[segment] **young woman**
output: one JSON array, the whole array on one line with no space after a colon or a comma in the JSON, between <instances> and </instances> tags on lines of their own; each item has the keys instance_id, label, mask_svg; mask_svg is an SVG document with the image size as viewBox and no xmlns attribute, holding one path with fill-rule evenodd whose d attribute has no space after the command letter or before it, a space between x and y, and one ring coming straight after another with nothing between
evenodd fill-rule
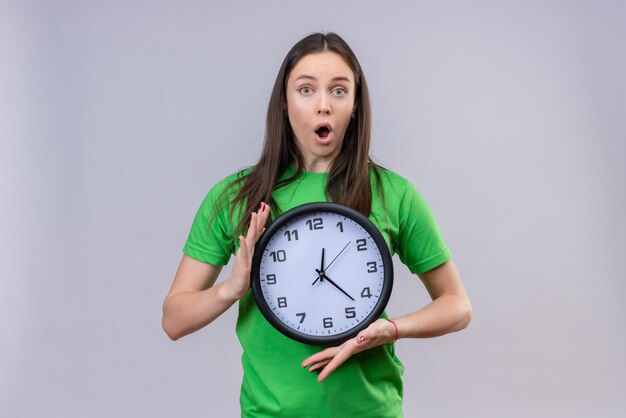
<instances>
[{"instance_id":1,"label":"young woman","mask_svg":"<svg viewBox=\"0 0 626 418\"><path fill-rule=\"evenodd\" d=\"M362 69L350 47L337 34L317 34L305 37L289 51L280 69L270 98L264 147L257 165L226 178L211 189L197 213L173 284L164 302L163 328L174 341L209 324L239 300L237 333L243 348L242 360L244 372L240 398L243 417L402 417L402 366L391 343L400 338L434 337L465 328L471 319L471 306L457 271L428 206L407 180L374 164L369 156L371 118L368 91ZM334 201L353 208L368 216L382 232L392 253L398 253L402 262L422 280L433 300L427 307L391 320L385 314L356 336L339 346L325 349L293 341L272 328L259 311L249 291L249 278L254 246L269 220L294 207L314 201ZM236 258L230 275L218 284L214 285L223 265L227 264L232 253Z\"/></svg>"}]
</instances>

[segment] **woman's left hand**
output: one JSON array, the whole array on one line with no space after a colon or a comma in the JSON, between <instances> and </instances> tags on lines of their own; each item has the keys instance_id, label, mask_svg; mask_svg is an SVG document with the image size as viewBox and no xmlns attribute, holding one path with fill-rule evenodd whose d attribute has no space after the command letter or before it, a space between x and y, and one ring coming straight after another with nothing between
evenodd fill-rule
<instances>
[{"instance_id":1,"label":"woman's left hand","mask_svg":"<svg viewBox=\"0 0 626 418\"><path fill-rule=\"evenodd\" d=\"M345 342L339 346L325 349L309 357L303 361L302 367L309 367L310 372L321 369L318 379L319 382L323 381L326 377L336 369L354 354L379 345L393 341L396 337L396 329L392 322L385 319L378 319L355 337Z\"/></svg>"}]
</instances>

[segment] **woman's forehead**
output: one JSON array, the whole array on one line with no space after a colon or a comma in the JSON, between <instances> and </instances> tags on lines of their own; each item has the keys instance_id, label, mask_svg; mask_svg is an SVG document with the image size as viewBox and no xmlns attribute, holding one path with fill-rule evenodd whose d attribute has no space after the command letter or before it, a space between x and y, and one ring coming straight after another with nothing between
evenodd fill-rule
<instances>
[{"instance_id":1,"label":"woman's forehead","mask_svg":"<svg viewBox=\"0 0 626 418\"><path fill-rule=\"evenodd\" d=\"M343 57L334 52L329 51L319 52L320 53L309 54L301 58L292 69L289 76L289 81L294 81L302 79L329 81L346 81L354 84L354 74L350 67Z\"/></svg>"}]
</instances>

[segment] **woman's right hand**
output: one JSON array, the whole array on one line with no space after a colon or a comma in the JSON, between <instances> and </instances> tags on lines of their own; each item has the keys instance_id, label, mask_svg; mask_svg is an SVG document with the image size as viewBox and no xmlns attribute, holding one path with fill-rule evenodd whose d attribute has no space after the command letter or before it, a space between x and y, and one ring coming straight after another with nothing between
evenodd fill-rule
<instances>
[{"instance_id":1,"label":"woman's right hand","mask_svg":"<svg viewBox=\"0 0 626 418\"><path fill-rule=\"evenodd\" d=\"M252 212L249 227L245 237L239 235L239 247L235 255L236 258L229 277L224 281L223 290L226 294L228 298L238 300L246 294L250 285L250 277L251 267L255 244L265 229L265 225L270 213L269 206L261 201L260 209L256 212Z\"/></svg>"}]
</instances>

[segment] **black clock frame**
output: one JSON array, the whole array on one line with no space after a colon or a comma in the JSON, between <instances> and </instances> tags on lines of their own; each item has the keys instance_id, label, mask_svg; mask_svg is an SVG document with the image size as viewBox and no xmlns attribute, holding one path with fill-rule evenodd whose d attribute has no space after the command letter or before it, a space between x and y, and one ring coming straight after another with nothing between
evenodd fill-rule
<instances>
[{"instance_id":1,"label":"black clock frame","mask_svg":"<svg viewBox=\"0 0 626 418\"><path fill-rule=\"evenodd\" d=\"M251 276L251 288L254 299L259 309L263 315L273 327L283 334L292 339L306 344L328 346L337 345L355 336L362 330L378 319L384 310L389 300L393 285L393 266L390 252L382 234L374 224L365 216L359 212L348 207L332 202L316 202L298 206L280 215L269 225L256 244L252 263ZM384 279L383 288L375 307L365 319L352 329L343 333L327 336L317 336L301 333L289 327L276 317L263 296L260 281L260 266L261 258L269 242L274 235L282 226L295 218L305 215L313 215L319 212L329 212L341 215L353 220L365 229L373 239L380 252L384 267Z\"/></svg>"}]
</instances>

